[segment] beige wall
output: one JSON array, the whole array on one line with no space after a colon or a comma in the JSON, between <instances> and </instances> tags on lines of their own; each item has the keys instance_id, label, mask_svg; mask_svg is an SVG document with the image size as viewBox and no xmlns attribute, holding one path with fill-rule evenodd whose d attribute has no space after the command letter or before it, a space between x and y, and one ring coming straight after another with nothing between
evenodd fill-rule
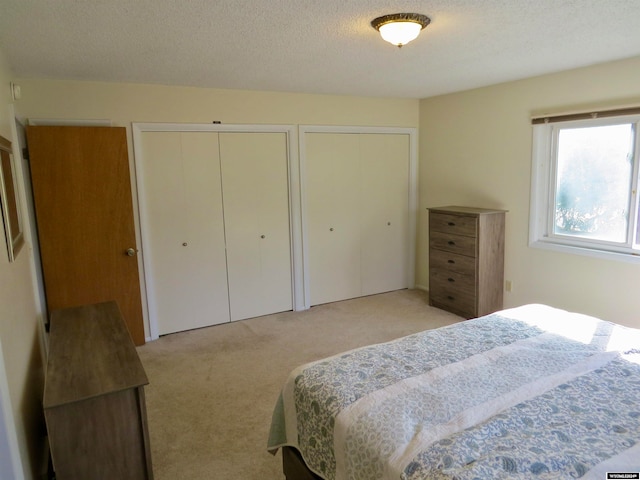
<instances>
[{"instance_id":1,"label":"beige wall","mask_svg":"<svg viewBox=\"0 0 640 480\"><path fill-rule=\"evenodd\" d=\"M624 324L640 327L640 297L637 293L640 265L547 251L528 247L528 229L532 134L530 119L532 115L597 107L640 103L640 57L631 59L453 94L425 99L420 102L420 208L418 228L417 283L428 287L427 207L449 204L469 205L507 209L506 259L505 278L513 282L513 291L505 294L505 307L537 302L594 315Z\"/></svg>"},{"instance_id":2,"label":"beige wall","mask_svg":"<svg viewBox=\"0 0 640 480\"><path fill-rule=\"evenodd\" d=\"M18 79L23 97L15 106L17 116L22 120L37 119L63 119L70 120L103 119L110 120L114 126L124 126L128 128L129 154L133 160L133 146L131 128L131 122L210 123L215 120L227 124L351 125L366 126L418 127L419 103L418 99L395 99L227 90L151 85L68 81L37 79ZM144 327L149 338L150 327L146 321Z\"/></svg>"},{"instance_id":3,"label":"beige wall","mask_svg":"<svg viewBox=\"0 0 640 480\"><path fill-rule=\"evenodd\" d=\"M15 427L15 440L20 450L20 459L25 478L32 478L33 474L40 471L43 459L43 447L44 430L41 404L43 385L43 365L40 344L41 337L40 324L41 317L33 286L32 267L33 256L29 238L13 263L9 264L4 231L0 227L0 318L0 350L5 372L0 371L0 376L5 375L12 417L8 426ZM13 142L9 106L12 102L9 85L12 74L0 51L0 135ZM3 408L9 409L3 402Z\"/></svg>"},{"instance_id":4,"label":"beige wall","mask_svg":"<svg viewBox=\"0 0 640 480\"><path fill-rule=\"evenodd\" d=\"M22 86L22 100L15 105L20 116L35 118L110 119L118 126L128 126L132 122L210 123L217 120L227 124L287 124L350 125L418 127L419 101L411 99L392 99L228 90L152 85L45 80L37 79L21 79L17 81Z\"/></svg>"},{"instance_id":5,"label":"beige wall","mask_svg":"<svg viewBox=\"0 0 640 480\"><path fill-rule=\"evenodd\" d=\"M427 223L425 207L447 204L465 204L508 209L507 224L506 278L513 281L513 292L504 294L506 307L531 302L542 302L595 315L640 327L639 300L625 293L640 271L636 265L533 249L527 247L531 156L531 114L640 102L640 85L637 80L640 69L640 58L622 61L418 101L409 99L386 99L240 91L112 83L19 79L24 98L16 104L17 115L28 118L109 119L116 125L130 126L130 122L181 122L206 123L217 120L227 123L304 124L420 127L420 201L416 283L428 288L426 235Z\"/></svg>"}]
</instances>

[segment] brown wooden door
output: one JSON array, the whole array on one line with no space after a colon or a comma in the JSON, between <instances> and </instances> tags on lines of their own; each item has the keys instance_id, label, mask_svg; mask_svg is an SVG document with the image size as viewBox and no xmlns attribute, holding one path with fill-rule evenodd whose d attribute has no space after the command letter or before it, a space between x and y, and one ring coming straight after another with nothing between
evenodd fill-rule
<instances>
[{"instance_id":1,"label":"brown wooden door","mask_svg":"<svg viewBox=\"0 0 640 480\"><path fill-rule=\"evenodd\" d=\"M33 191L48 311L112 300L118 304L135 344L140 346L145 342L141 302L127 145L125 127L111 127L28 126L27 135Z\"/></svg>"}]
</instances>

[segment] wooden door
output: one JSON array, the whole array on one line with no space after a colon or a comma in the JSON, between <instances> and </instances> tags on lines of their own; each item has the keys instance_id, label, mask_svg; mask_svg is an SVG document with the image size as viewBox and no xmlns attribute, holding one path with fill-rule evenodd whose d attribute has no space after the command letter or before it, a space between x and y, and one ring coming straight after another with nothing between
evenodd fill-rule
<instances>
[{"instance_id":1,"label":"wooden door","mask_svg":"<svg viewBox=\"0 0 640 480\"><path fill-rule=\"evenodd\" d=\"M292 309L292 281L287 149L287 138L285 133L220 133L220 148L229 288L229 298L231 321L285 311Z\"/></svg>"},{"instance_id":2,"label":"wooden door","mask_svg":"<svg viewBox=\"0 0 640 480\"><path fill-rule=\"evenodd\" d=\"M361 245L359 221L360 209L360 183L359 134L307 133L305 138L306 148L306 205L309 270L310 305L314 305L361 296Z\"/></svg>"},{"instance_id":3,"label":"wooden door","mask_svg":"<svg viewBox=\"0 0 640 480\"><path fill-rule=\"evenodd\" d=\"M27 134L31 174L48 311L112 300L118 304L135 344L140 346L145 340L141 301L126 133L125 128L93 127L28 126Z\"/></svg>"},{"instance_id":4,"label":"wooden door","mask_svg":"<svg viewBox=\"0 0 640 480\"><path fill-rule=\"evenodd\" d=\"M362 196L360 222L362 243L361 254L362 294L367 295L408 288L409 256L409 136L401 134L361 134L360 139Z\"/></svg>"},{"instance_id":5,"label":"wooden door","mask_svg":"<svg viewBox=\"0 0 640 480\"><path fill-rule=\"evenodd\" d=\"M142 156L138 161L139 180L142 187L139 191L149 313L160 335L228 322L229 308L221 186L218 134L210 132L142 132Z\"/></svg>"}]
</instances>

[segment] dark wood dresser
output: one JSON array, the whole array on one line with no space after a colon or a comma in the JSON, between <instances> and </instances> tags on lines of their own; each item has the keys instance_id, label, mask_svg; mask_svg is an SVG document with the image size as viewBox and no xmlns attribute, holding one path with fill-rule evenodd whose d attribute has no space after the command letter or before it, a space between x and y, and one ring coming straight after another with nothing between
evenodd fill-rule
<instances>
[{"instance_id":1,"label":"dark wood dresser","mask_svg":"<svg viewBox=\"0 0 640 480\"><path fill-rule=\"evenodd\" d=\"M153 479L147 423L144 388L148 380L116 302L107 302L92 305L56 310L51 315L48 359L44 393L44 410L56 480L115 480Z\"/></svg>"},{"instance_id":2,"label":"dark wood dresser","mask_svg":"<svg viewBox=\"0 0 640 480\"><path fill-rule=\"evenodd\" d=\"M429 291L430 305L443 309L467 318L472 318L488 314L501 309L503 305L505 215L507 211L457 206L429 208Z\"/></svg>"}]
</instances>

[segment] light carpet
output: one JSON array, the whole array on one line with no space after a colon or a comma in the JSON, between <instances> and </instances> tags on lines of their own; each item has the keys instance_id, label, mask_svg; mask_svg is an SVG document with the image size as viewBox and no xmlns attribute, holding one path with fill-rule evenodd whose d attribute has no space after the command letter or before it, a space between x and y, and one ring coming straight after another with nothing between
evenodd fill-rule
<instances>
[{"instance_id":1,"label":"light carpet","mask_svg":"<svg viewBox=\"0 0 640 480\"><path fill-rule=\"evenodd\" d=\"M154 476L156 480L236 480L283 480L280 452L275 458L265 450L272 411L281 388L291 370L299 365L365 345L383 342L420 331L462 321L460 317L429 306L427 293L417 290L402 290L388 293L317 306L303 312L286 312L169 335L137 348L150 382L145 390Z\"/></svg>"}]
</instances>

